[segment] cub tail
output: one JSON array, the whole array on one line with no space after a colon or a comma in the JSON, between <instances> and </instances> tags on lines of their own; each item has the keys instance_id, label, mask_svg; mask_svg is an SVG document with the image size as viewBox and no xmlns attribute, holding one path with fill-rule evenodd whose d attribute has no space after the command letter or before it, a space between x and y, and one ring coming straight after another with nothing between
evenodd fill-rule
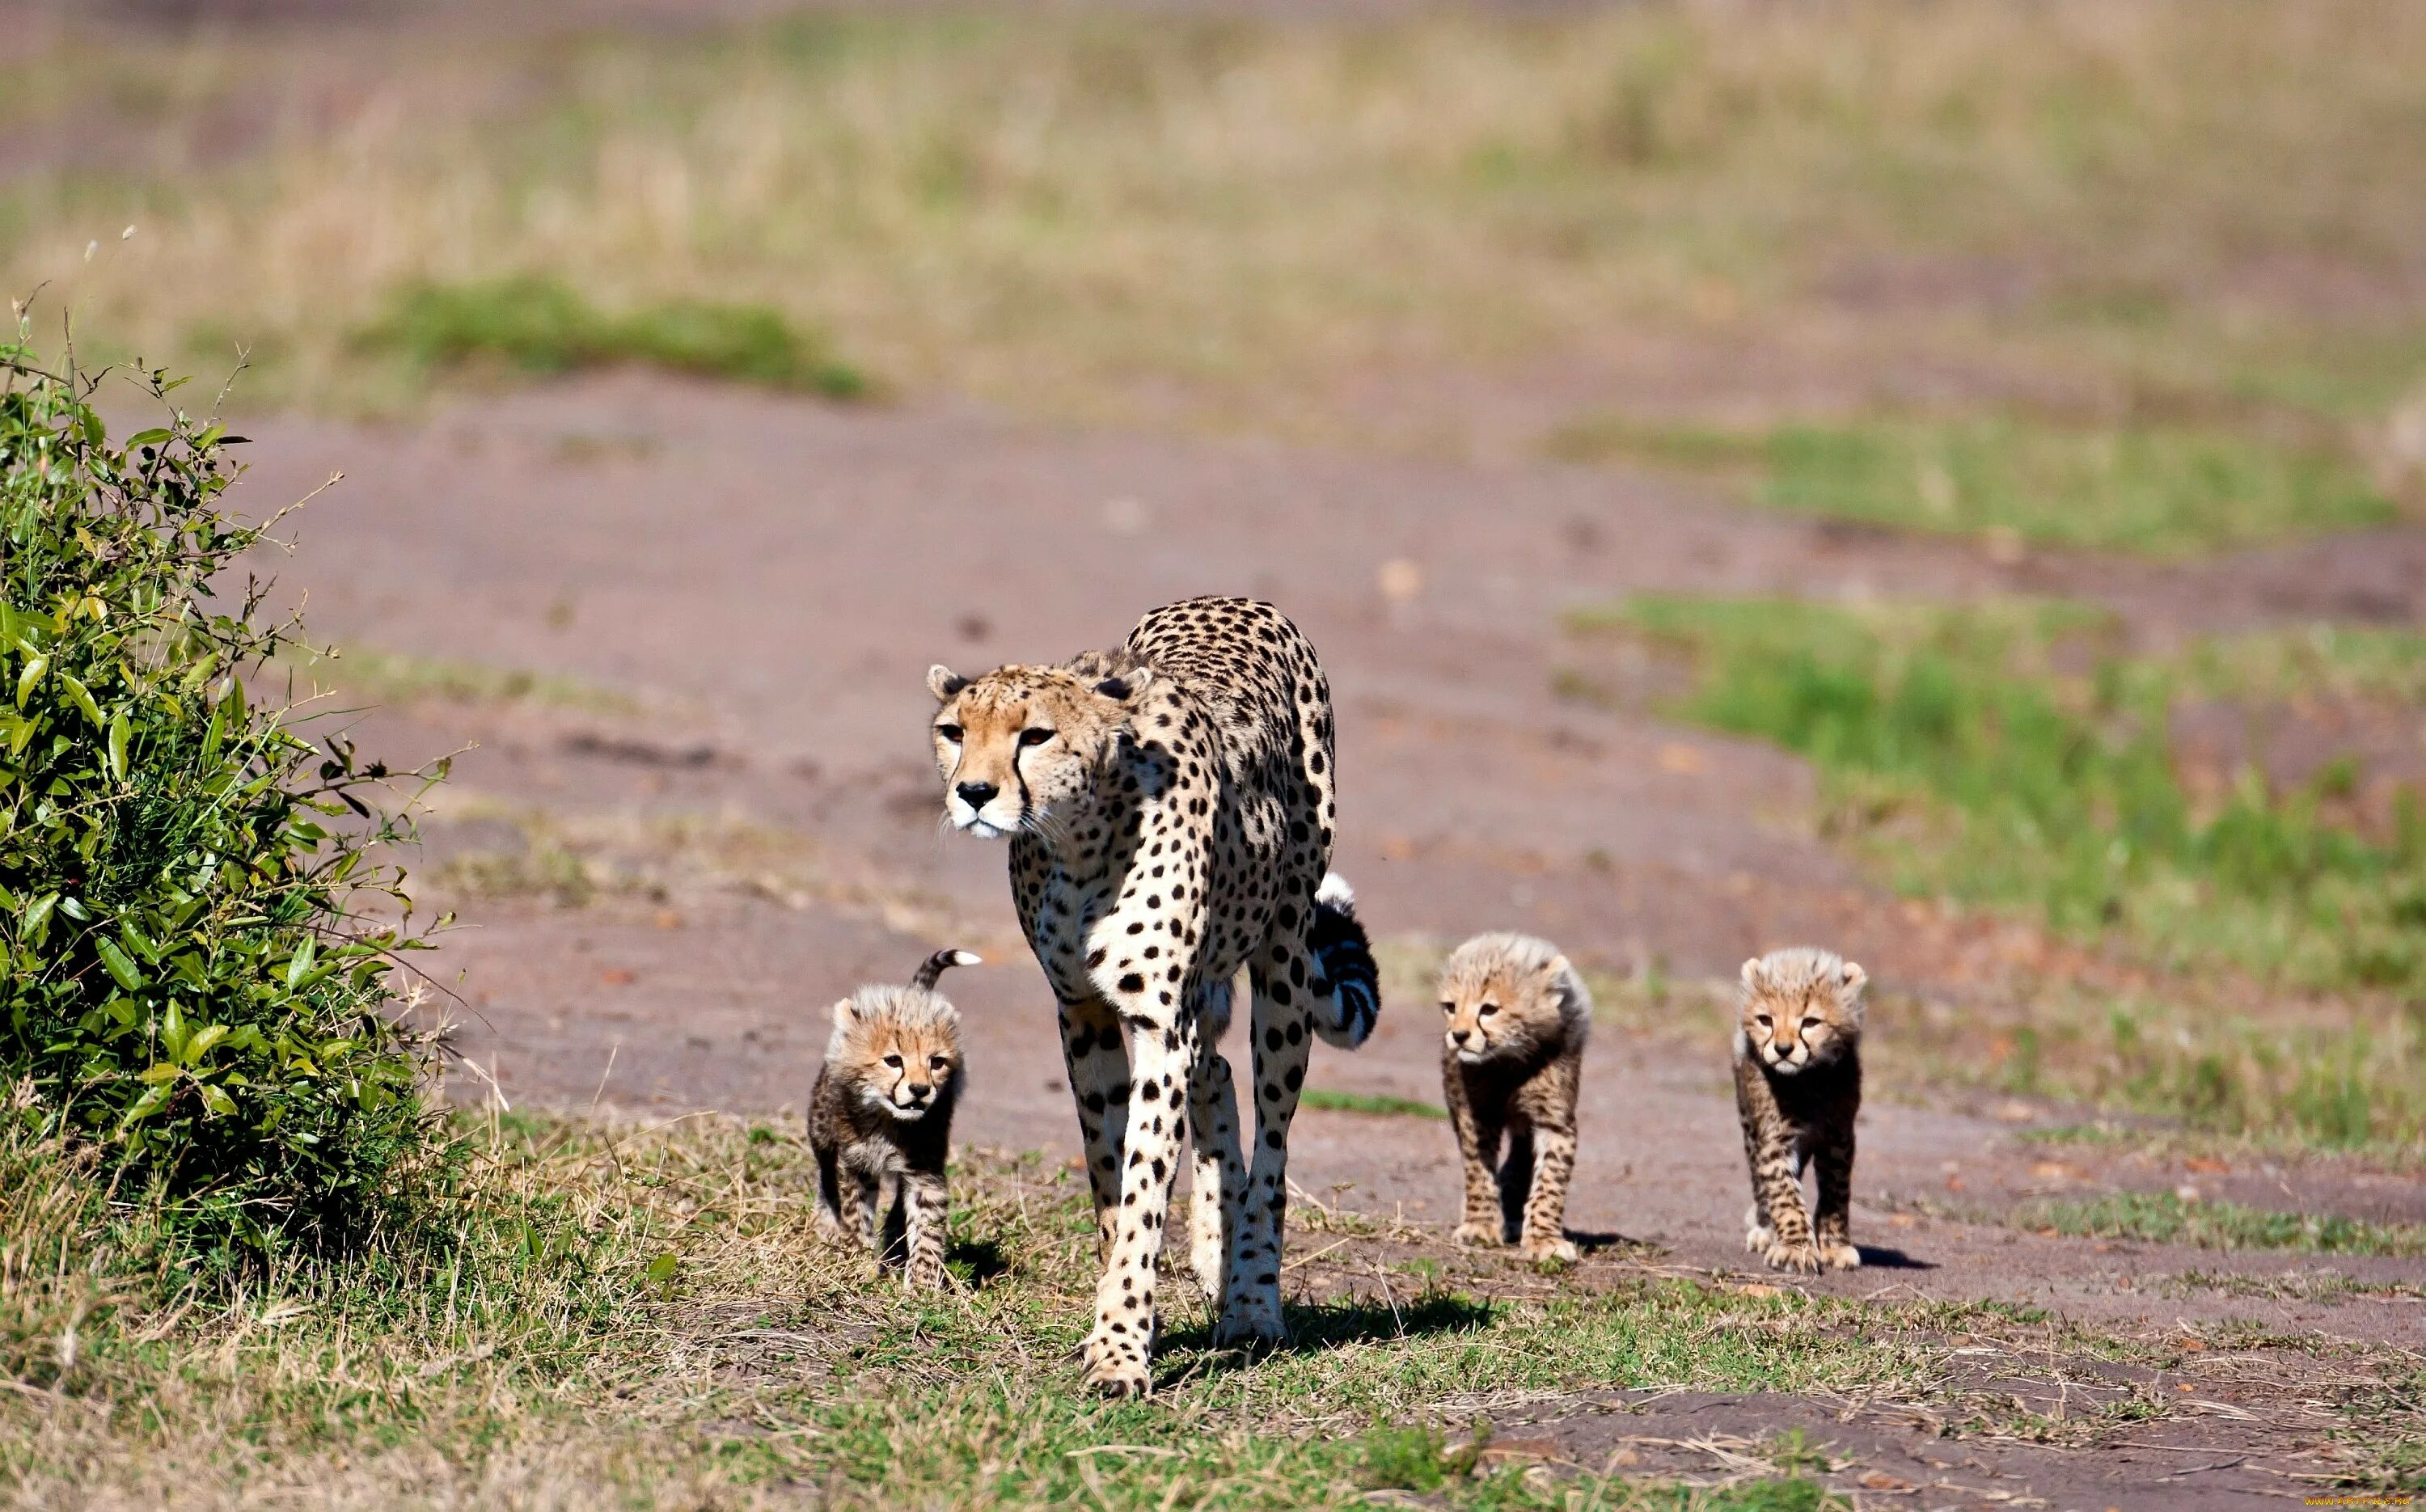
<instances>
[{"instance_id":1,"label":"cub tail","mask_svg":"<svg viewBox=\"0 0 2426 1512\"><path fill-rule=\"evenodd\" d=\"M1344 877L1328 872L1317 891L1307 941L1318 976L1309 987L1318 1002L1314 1018L1316 1031L1326 1042L1349 1049L1358 1048L1367 1038L1378 1018L1381 1003L1377 967L1366 930L1356 917L1354 893ZM1323 1011L1326 998L1331 1011Z\"/></svg>"},{"instance_id":2,"label":"cub tail","mask_svg":"<svg viewBox=\"0 0 2426 1512\"><path fill-rule=\"evenodd\" d=\"M946 949L937 951L923 963L912 979L912 986L921 990L932 990L946 969L957 966L966 967L981 964L981 957L967 950Z\"/></svg>"}]
</instances>

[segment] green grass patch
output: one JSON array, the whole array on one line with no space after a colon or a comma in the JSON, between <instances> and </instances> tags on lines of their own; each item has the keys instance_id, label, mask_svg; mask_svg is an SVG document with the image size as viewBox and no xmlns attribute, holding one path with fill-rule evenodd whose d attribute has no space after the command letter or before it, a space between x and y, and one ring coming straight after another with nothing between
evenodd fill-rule
<instances>
[{"instance_id":1,"label":"green grass patch","mask_svg":"<svg viewBox=\"0 0 2426 1512\"><path fill-rule=\"evenodd\" d=\"M1425 1101L1381 1094L1373 1094L1309 1087L1301 1094L1301 1105L1307 1107L1381 1117L1410 1117L1443 1120L1448 1115L1444 1107Z\"/></svg>"},{"instance_id":2,"label":"green grass patch","mask_svg":"<svg viewBox=\"0 0 2426 1512\"><path fill-rule=\"evenodd\" d=\"M1693 683L1673 712L1706 727L1768 740L1812 760L1824 778L1826 828L1874 857L1902 892L2032 911L2060 932L2086 939L2114 932L2170 965L2222 962L2302 987L2426 990L2426 816L2413 792L2399 796L2386 834L2362 837L2328 808L2354 780L2342 763L2300 788L2282 789L2248 769L2222 795L2189 792L2172 763L2168 719L2188 683L2179 665L2123 654L2108 618L2066 604L2008 603L1962 608L1841 607L1772 600L1727 601L1646 596L1569 619L1576 631L1621 630L1685 660Z\"/></svg>"},{"instance_id":3,"label":"green grass patch","mask_svg":"<svg viewBox=\"0 0 2426 1512\"><path fill-rule=\"evenodd\" d=\"M619 363L638 364L844 399L867 397L871 385L861 371L837 360L826 341L769 307L690 299L650 303L610 314L559 279L533 275L453 285L421 284L399 292L387 317L360 332L365 346L400 353L426 366L449 366L487 359L528 373L554 374Z\"/></svg>"},{"instance_id":4,"label":"green grass patch","mask_svg":"<svg viewBox=\"0 0 2426 1512\"><path fill-rule=\"evenodd\" d=\"M1570 422L1546 442L1551 453L1576 461L1620 456L1676 468L1740 478L1748 497L1776 508L1903 528L1971 535L2000 533L2033 543L2176 554L2232 547L2299 534L2386 523L2400 513L2356 459L2327 444L2295 444L2251 433L2181 426L2082 429L2016 418L1877 421L1840 426L1793 424L1752 434L1689 426L1643 426L1606 418Z\"/></svg>"},{"instance_id":5,"label":"green grass patch","mask_svg":"<svg viewBox=\"0 0 2426 1512\"><path fill-rule=\"evenodd\" d=\"M351 647L317 652L292 651L279 664L312 687L298 687L299 696L322 687L344 699L388 706L428 700L462 703L523 703L602 713L629 714L639 708L638 700L622 691L576 678L520 668L365 648Z\"/></svg>"},{"instance_id":6,"label":"green grass patch","mask_svg":"<svg viewBox=\"0 0 2426 1512\"><path fill-rule=\"evenodd\" d=\"M2019 1226L2051 1231L2062 1235L2133 1240L2226 1250L2285 1250L2315 1254L2415 1256L2426 1252L2426 1226L2408 1224L2383 1225L2337 1215L2306 1214L2251 1208L2228 1201L2186 1201L2173 1193L2116 1193L2080 1200L2041 1200L2017 1208L2011 1221Z\"/></svg>"}]
</instances>

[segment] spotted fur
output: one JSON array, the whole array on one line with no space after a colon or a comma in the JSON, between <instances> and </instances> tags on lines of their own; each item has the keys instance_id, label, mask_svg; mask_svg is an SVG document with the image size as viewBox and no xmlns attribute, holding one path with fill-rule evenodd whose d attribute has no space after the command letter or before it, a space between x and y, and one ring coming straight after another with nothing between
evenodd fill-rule
<instances>
[{"instance_id":1,"label":"spotted fur","mask_svg":"<svg viewBox=\"0 0 2426 1512\"><path fill-rule=\"evenodd\" d=\"M1825 951L1799 947L1744 962L1740 1022L1734 1042L1737 1096L1755 1197L1747 1216L1746 1247L1778 1269L1856 1268L1862 1261L1849 1234L1850 1192L1860 1097L1863 968ZM1805 1211L1802 1179L1806 1165L1817 1166L1817 1219Z\"/></svg>"},{"instance_id":2,"label":"spotted fur","mask_svg":"<svg viewBox=\"0 0 2426 1512\"><path fill-rule=\"evenodd\" d=\"M1121 647L1053 666L1007 666L972 680L933 668L935 752L952 823L974 835L1010 835L1013 902L1055 996L1095 1205L1103 1270L1083 1358L1089 1381L1112 1393L1144 1392L1156 1322L1156 1272L1184 1124L1193 1153L1192 1264L1218 1308L1217 1341L1267 1342L1284 1338L1279 1285L1289 1130L1315 1036L1352 1047L1369 1033L1379 1006L1378 977L1345 885L1323 891L1335 824L1333 716L1326 680L1311 645L1276 607L1246 600L1208 597L1149 612ZM1231 1069L1216 1047L1231 1017L1233 982L1243 968L1251 992L1256 1130L1252 1164L1242 1154Z\"/></svg>"},{"instance_id":3,"label":"spotted fur","mask_svg":"<svg viewBox=\"0 0 2426 1512\"><path fill-rule=\"evenodd\" d=\"M963 1082L959 1012L932 989L946 966L978 964L978 957L964 951L942 951L930 957L908 987L868 985L833 1005L833 1031L810 1102L809 1136L818 1167L817 1224L827 1235L863 1243L881 1259L892 1249L887 1233L898 1218L902 1231L905 1285L928 1290L941 1286L947 1210L946 1166L950 1124ZM856 1222L847 1221L842 1209L844 1178L849 1178L856 1197Z\"/></svg>"},{"instance_id":4,"label":"spotted fur","mask_svg":"<svg viewBox=\"0 0 2426 1512\"><path fill-rule=\"evenodd\" d=\"M1439 995L1445 1021L1442 1068L1445 1096L1460 1144L1464 1171L1464 1213L1453 1237L1461 1244L1496 1246L1514 1239L1528 1258L1575 1260L1577 1248L1563 1235L1563 1215L1577 1149L1577 1097L1593 1009L1588 990L1565 957L1545 940L1494 932L1470 939L1450 957L1442 973Z\"/></svg>"}]
</instances>

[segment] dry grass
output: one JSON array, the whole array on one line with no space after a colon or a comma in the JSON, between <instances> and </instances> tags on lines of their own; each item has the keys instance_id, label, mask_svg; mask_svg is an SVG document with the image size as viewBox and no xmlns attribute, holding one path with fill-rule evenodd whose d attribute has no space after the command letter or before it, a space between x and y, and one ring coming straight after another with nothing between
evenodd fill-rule
<instances>
[{"instance_id":1,"label":"dry grass","mask_svg":"<svg viewBox=\"0 0 2426 1512\"><path fill-rule=\"evenodd\" d=\"M74 302L86 330L163 360L256 350L259 398L390 406L420 391L412 374L354 341L401 287L546 272L609 307L704 297L779 310L884 379L1088 420L1229 426L1329 438L1399 432L1370 401L1371 382L1459 367L1582 372L1540 419L1644 401L1741 422L1796 404L1864 404L1860 370L1959 373L1939 397L2115 410L2291 403L2368 420L2420 371L2413 207L2426 198L2426 12L2387 0L2078 0L2044 6L1847 0L1810 6L1655 5L1543 19L1451 12L1382 22L826 14L737 36L523 44L482 39L356 69L362 88L280 103L277 82L340 66L278 40L97 40L69 29L0 71L11 129L107 149L35 157L0 188L0 282ZM1677 383L1678 352L1732 376Z\"/></svg>"},{"instance_id":2,"label":"dry grass","mask_svg":"<svg viewBox=\"0 0 2426 1512\"><path fill-rule=\"evenodd\" d=\"M1814 1505L1772 1481L1704 1490L1504 1471L1469 1476L1448 1444L1475 1419L1609 1386L1846 1393L1873 1408L1924 1402L1962 1435L2021 1432L2007 1399L1972 1389L1954 1355L1996 1346L2089 1387L2113 1359L2173 1373L2232 1367L2224 1342L2177 1334L2136 1343L2060 1329L2043 1315L1988 1307L1868 1304L1664 1279L1653 1268L1498 1297L1422 1285L1371 1297L1376 1256L1305 1257L1291 1274L1327 1298L1291 1307L1298 1347L1256 1362L1206 1348L1191 1288L1175 1279L1156 1401L1108 1405L1079 1394L1067 1356L1088 1317L1092 1231L1076 1175L1034 1158L962 1150L955 1173L951 1290L922 1299L815 1240L806 1214L809 1160L794 1131L708 1116L652 1128L493 1116L469 1134L471 1166L427 1224L342 1265L294 1264L234 1289L187 1284L137 1211L111 1210L61 1152L11 1123L0 1134L0 1346L13 1389L0 1395L0 1501L25 1507L471 1505L736 1507L819 1499L837 1505L1355 1506L1395 1490L1453 1506L1709 1509ZM2321 1451L2352 1485L2392 1485L2416 1389L2398 1360L2343 1348L2332 1362L2337 1405L2313 1433L2349 1427L2353 1446ZM2062 1441L2091 1444L2181 1410L2153 1384L2059 1425Z\"/></svg>"}]
</instances>

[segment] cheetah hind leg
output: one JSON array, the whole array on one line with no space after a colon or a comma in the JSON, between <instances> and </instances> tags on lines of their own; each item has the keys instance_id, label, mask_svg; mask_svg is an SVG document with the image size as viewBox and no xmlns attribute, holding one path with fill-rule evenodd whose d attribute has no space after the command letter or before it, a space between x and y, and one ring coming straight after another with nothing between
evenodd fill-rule
<instances>
[{"instance_id":1,"label":"cheetah hind leg","mask_svg":"<svg viewBox=\"0 0 2426 1512\"><path fill-rule=\"evenodd\" d=\"M1192 1163L1191 1267L1205 1299L1218 1315L1224 1299L1237 1236L1233 1217L1243 1204L1247 1176L1237 1136L1239 1126L1232 1070L1217 1048L1231 1018L1232 984L1226 982L1199 989L1197 1053L1189 1071L1189 1120Z\"/></svg>"}]
</instances>

